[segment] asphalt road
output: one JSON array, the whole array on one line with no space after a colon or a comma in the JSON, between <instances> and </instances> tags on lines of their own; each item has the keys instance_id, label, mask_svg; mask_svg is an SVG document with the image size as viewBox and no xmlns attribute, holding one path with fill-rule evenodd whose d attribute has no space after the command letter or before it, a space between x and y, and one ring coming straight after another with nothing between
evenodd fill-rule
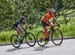
<instances>
[{"instance_id":1,"label":"asphalt road","mask_svg":"<svg viewBox=\"0 0 75 55\"><path fill-rule=\"evenodd\" d=\"M35 47L29 47L28 45L24 44L18 49L17 49L10 45L6 46L0 46L0 55L75 55L75 39L71 39L67 40L64 40L61 46L53 46L55 45L51 43L53 42L49 42L48 46L43 47L43 48L38 46L36 43Z\"/></svg>"}]
</instances>

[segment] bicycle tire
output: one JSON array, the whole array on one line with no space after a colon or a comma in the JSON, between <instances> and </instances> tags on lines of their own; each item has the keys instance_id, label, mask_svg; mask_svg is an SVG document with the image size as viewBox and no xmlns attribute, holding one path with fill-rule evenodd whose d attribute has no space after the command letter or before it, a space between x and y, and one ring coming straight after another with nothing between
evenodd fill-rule
<instances>
[{"instance_id":1,"label":"bicycle tire","mask_svg":"<svg viewBox=\"0 0 75 55\"><path fill-rule=\"evenodd\" d=\"M53 31L52 32L51 37L51 41L52 41L54 45L58 46L62 44L63 40L63 35L61 31L59 30L55 30ZM59 38L57 39L55 35L55 40L53 35L55 34L53 33L56 33L56 31L58 31L60 35L60 39ZM54 42L57 41L59 40L61 41L58 43Z\"/></svg>"},{"instance_id":2,"label":"bicycle tire","mask_svg":"<svg viewBox=\"0 0 75 55\"><path fill-rule=\"evenodd\" d=\"M26 35L25 40L27 45L29 45L31 47L35 46L36 42L36 38L35 38L34 34L33 34L30 32L29 31Z\"/></svg>"},{"instance_id":3,"label":"bicycle tire","mask_svg":"<svg viewBox=\"0 0 75 55\"><path fill-rule=\"evenodd\" d=\"M18 40L18 38L19 38L17 34L13 34L10 39L10 41L13 47L18 48L19 48L21 44ZM16 45L16 41L18 44L19 45ZM15 40L13 39L16 38Z\"/></svg>"},{"instance_id":4,"label":"bicycle tire","mask_svg":"<svg viewBox=\"0 0 75 55\"><path fill-rule=\"evenodd\" d=\"M45 47L45 36L43 31L39 31L37 34L37 41L38 45L43 47L44 45Z\"/></svg>"}]
</instances>

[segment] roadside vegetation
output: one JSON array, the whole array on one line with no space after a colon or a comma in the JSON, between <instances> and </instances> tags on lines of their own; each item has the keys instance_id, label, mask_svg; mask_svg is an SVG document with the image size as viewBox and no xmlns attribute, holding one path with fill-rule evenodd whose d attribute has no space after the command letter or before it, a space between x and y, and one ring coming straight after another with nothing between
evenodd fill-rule
<instances>
[{"instance_id":1,"label":"roadside vegetation","mask_svg":"<svg viewBox=\"0 0 75 55\"><path fill-rule=\"evenodd\" d=\"M42 31L42 29L41 25L39 25L41 17L45 14L43 13L45 13L51 8L55 8L56 12L56 15L57 19L61 25L61 27L60 28L64 36L65 37L63 38L68 37L66 38L71 37L73 36L74 38L75 34L75 0L0 0L0 43L9 43L10 42L10 38L12 34L18 34L13 30L12 29L12 25L16 22L14 21L18 20L18 17L22 15L26 17L27 25L30 25L31 24L33 28L31 30L27 30L29 31L33 33L34 33L34 34L37 38L36 34L37 36L37 31L38 33L41 29Z\"/></svg>"},{"instance_id":2,"label":"roadside vegetation","mask_svg":"<svg viewBox=\"0 0 75 55\"><path fill-rule=\"evenodd\" d=\"M71 19L69 23L65 24L61 24L60 29L62 32L64 36L64 38L75 37L75 21L74 23L75 19ZM0 32L0 43L10 43L10 37L14 34L18 34L13 30L9 30L11 31L4 31ZM41 30L43 30L40 24L39 26L38 24L37 28L33 28L30 30L27 31L32 32L37 38L37 33Z\"/></svg>"}]
</instances>

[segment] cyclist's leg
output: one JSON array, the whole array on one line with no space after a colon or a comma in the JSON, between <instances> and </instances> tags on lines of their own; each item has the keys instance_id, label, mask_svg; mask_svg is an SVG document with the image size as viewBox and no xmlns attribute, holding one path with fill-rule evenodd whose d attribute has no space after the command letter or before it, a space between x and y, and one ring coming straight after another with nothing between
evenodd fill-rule
<instances>
[{"instance_id":1,"label":"cyclist's leg","mask_svg":"<svg viewBox=\"0 0 75 55\"><path fill-rule=\"evenodd\" d=\"M45 39L46 37L47 39L49 34L47 28L45 27L43 27L45 35Z\"/></svg>"},{"instance_id":2,"label":"cyclist's leg","mask_svg":"<svg viewBox=\"0 0 75 55\"><path fill-rule=\"evenodd\" d=\"M43 27L45 35L45 41L49 41L49 34L47 28L47 26L50 26L44 22L42 22Z\"/></svg>"},{"instance_id":3,"label":"cyclist's leg","mask_svg":"<svg viewBox=\"0 0 75 55\"><path fill-rule=\"evenodd\" d=\"M19 26L21 25L18 25L17 30L17 31L20 35L24 35L25 33L23 29L21 29L23 28Z\"/></svg>"},{"instance_id":4,"label":"cyclist's leg","mask_svg":"<svg viewBox=\"0 0 75 55\"><path fill-rule=\"evenodd\" d=\"M50 23L50 30L53 30L54 26L54 25L51 21ZM51 32L49 32L49 37L51 37Z\"/></svg>"},{"instance_id":5,"label":"cyclist's leg","mask_svg":"<svg viewBox=\"0 0 75 55\"><path fill-rule=\"evenodd\" d=\"M19 36L20 37L22 37L22 35L18 27L14 27L14 29L17 33Z\"/></svg>"},{"instance_id":6,"label":"cyclist's leg","mask_svg":"<svg viewBox=\"0 0 75 55\"><path fill-rule=\"evenodd\" d=\"M21 34L19 29L17 28L19 27L14 27L14 29L17 33L18 35L18 39L17 39L22 45L23 41L23 35Z\"/></svg>"},{"instance_id":7,"label":"cyclist's leg","mask_svg":"<svg viewBox=\"0 0 75 55\"><path fill-rule=\"evenodd\" d=\"M23 41L23 35L17 26L16 30L19 36L19 41L22 45Z\"/></svg>"},{"instance_id":8,"label":"cyclist's leg","mask_svg":"<svg viewBox=\"0 0 75 55\"><path fill-rule=\"evenodd\" d=\"M45 44L48 44L49 40L49 34L46 27L43 27L45 36Z\"/></svg>"}]
</instances>

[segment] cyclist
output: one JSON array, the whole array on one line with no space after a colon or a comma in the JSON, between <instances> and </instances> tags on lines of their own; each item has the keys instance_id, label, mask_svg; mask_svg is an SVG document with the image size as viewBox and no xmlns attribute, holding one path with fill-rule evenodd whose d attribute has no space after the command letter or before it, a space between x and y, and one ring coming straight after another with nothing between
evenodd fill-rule
<instances>
[{"instance_id":1,"label":"cyclist","mask_svg":"<svg viewBox=\"0 0 75 55\"><path fill-rule=\"evenodd\" d=\"M54 26L53 22L50 22L51 19L53 19L53 21L59 25L59 24L56 19L55 14L55 9L51 8L44 16L42 16L41 22L44 30L45 36L45 44L48 44L49 39L49 35L48 31L47 26L50 26L50 28L53 28Z\"/></svg>"},{"instance_id":2,"label":"cyclist","mask_svg":"<svg viewBox=\"0 0 75 55\"><path fill-rule=\"evenodd\" d=\"M24 24L25 22L25 17L24 16L20 16L18 21L16 21L14 25L13 26L13 27L21 37L23 35L25 34L23 28L22 29L21 24Z\"/></svg>"}]
</instances>

